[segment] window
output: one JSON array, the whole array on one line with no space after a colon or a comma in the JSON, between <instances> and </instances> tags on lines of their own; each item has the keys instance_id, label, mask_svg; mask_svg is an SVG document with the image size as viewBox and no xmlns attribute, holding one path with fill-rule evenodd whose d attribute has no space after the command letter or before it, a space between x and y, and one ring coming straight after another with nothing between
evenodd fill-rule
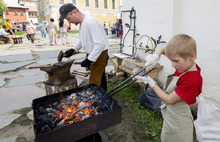
<instances>
[{"instance_id":1,"label":"window","mask_svg":"<svg viewBox=\"0 0 220 142\"><path fill-rule=\"evenodd\" d=\"M23 15L23 11L20 11L20 15Z\"/></svg>"},{"instance_id":2,"label":"window","mask_svg":"<svg viewBox=\"0 0 220 142\"><path fill-rule=\"evenodd\" d=\"M108 8L107 0L104 0L104 8Z\"/></svg>"},{"instance_id":3,"label":"window","mask_svg":"<svg viewBox=\"0 0 220 142\"><path fill-rule=\"evenodd\" d=\"M89 0L85 0L85 6L89 6Z\"/></svg>"},{"instance_id":4,"label":"window","mask_svg":"<svg viewBox=\"0 0 220 142\"><path fill-rule=\"evenodd\" d=\"M115 0L112 0L112 9L115 9Z\"/></svg>"},{"instance_id":5,"label":"window","mask_svg":"<svg viewBox=\"0 0 220 142\"><path fill-rule=\"evenodd\" d=\"M76 0L72 0L72 4L76 5Z\"/></svg>"},{"instance_id":6,"label":"window","mask_svg":"<svg viewBox=\"0 0 220 142\"><path fill-rule=\"evenodd\" d=\"M10 15L9 14L8 10L5 11L6 15Z\"/></svg>"},{"instance_id":7,"label":"window","mask_svg":"<svg viewBox=\"0 0 220 142\"><path fill-rule=\"evenodd\" d=\"M61 4L64 4L64 0L59 0L60 5Z\"/></svg>"},{"instance_id":8,"label":"window","mask_svg":"<svg viewBox=\"0 0 220 142\"><path fill-rule=\"evenodd\" d=\"M14 11L14 15L17 15L17 11Z\"/></svg>"},{"instance_id":9,"label":"window","mask_svg":"<svg viewBox=\"0 0 220 142\"><path fill-rule=\"evenodd\" d=\"M99 1L97 0L95 0L95 7L99 7Z\"/></svg>"}]
</instances>

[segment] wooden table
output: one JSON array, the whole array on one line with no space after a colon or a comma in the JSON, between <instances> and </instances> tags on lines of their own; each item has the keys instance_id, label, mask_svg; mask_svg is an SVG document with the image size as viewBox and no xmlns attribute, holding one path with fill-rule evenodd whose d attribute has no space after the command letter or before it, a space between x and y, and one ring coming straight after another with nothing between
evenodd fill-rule
<instances>
[{"instance_id":1,"label":"wooden table","mask_svg":"<svg viewBox=\"0 0 220 142\"><path fill-rule=\"evenodd\" d=\"M119 53L117 54L113 54L116 59L117 63L116 74L117 77L123 76L125 71L127 73L128 73L132 75L135 74L132 72L134 71L122 65L122 62L125 61L136 66L143 68L145 67L145 62L135 61L135 59L131 59L129 56L123 55ZM148 74L152 77L151 78L155 80L157 76L158 71L159 71L164 67L162 66L157 63L156 66L156 68Z\"/></svg>"},{"instance_id":2,"label":"wooden table","mask_svg":"<svg viewBox=\"0 0 220 142\"><path fill-rule=\"evenodd\" d=\"M20 37L16 36L17 37L12 37L14 44L23 43L23 42L22 38L24 37Z\"/></svg>"}]
</instances>

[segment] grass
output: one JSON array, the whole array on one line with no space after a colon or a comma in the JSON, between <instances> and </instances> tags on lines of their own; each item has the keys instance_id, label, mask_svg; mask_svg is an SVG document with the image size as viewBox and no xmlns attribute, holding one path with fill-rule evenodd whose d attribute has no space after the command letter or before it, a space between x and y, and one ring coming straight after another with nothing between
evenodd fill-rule
<instances>
[{"instance_id":1,"label":"grass","mask_svg":"<svg viewBox=\"0 0 220 142\"><path fill-rule=\"evenodd\" d=\"M13 121L12 124L18 124L16 125L26 126L31 124L32 123L34 122L30 120L29 120L27 116L26 116L28 112L29 112L33 109L30 107L25 107L27 108L23 108L19 110L14 111L13 113L20 114L21 114L21 116Z\"/></svg>"},{"instance_id":2,"label":"grass","mask_svg":"<svg viewBox=\"0 0 220 142\"><path fill-rule=\"evenodd\" d=\"M67 33L75 34L80 32L77 30L68 30L70 31Z\"/></svg>"},{"instance_id":3,"label":"grass","mask_svg":"<svg viewBox=\"0 0 220 142\"><path fill-rule=\"evenodd\" d=\"M27 32L25 31L17 31L15 32L17 36L23 35L23 34Z\"/></svg>"},{"instance_id":4,"label":"grass","mask_svg":"<svg viewBox=\"0 0 220 142\"><path fill-rule=\"evenodd\" d=\"M77 30L68 30L70 31L67 33L75 34L80 32ZM61 32L59 31L56 33L59 34Z\"/></svg>"},{"instance_id":5,"label":"grass","mask_svg":"<svg viewBox=\"0 0 220 142\"><path fill-rule=\"evenodd\" d=\"M131 126L134 131L136 136L144 136L145 141L160 141L160 135L162 126L162 122L163 120L161 116L158 112L149 110L145 108L140 105L138 99L140 94L142 90L140 89L138 85L134 84L131 84L131 85L127 87L112 97L116 100L117 100L123 111L122 118L128 119L129 119L126 123ZM125 135L118 132L117 133L117 129L112 129L112 131L110 130L104 131L108 137L108 138L113 139L117 139L121 135ZM118 83L114 84L108 83L108 90L109 90L113 89L117 84ZM123 79L118 81L121 82L125 80ZM124 121L123 119L121 120Z\"/></svg>"}]
</instances>

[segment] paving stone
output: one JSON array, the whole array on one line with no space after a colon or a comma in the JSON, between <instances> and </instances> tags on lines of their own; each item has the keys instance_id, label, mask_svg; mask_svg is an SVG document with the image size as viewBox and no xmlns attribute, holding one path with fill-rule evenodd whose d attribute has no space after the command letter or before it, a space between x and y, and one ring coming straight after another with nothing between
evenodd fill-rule
<instances>
[{"instance_id":1,"label":"paving stone","mask_svg":"<svg viewBox=\"0 0 220 142\"><path fill-rule=\"evenodd\" d=\"M0 78L0 87L1 87L6 83L3 78Z\"/></svg>"},{"instance_id":2,"label":"paving stone","mask_svg":"<svg viewBox=\"0 0 220 142\"><path fill-rule=\"evenodd\" d=\"M0 56L0 61L4 62L8 62L12 63L13 62L17 62L26 61L35 60L35 58L31 55L33 54L17 54L19 55L5 56Z\"/></svg>"},{"instance_id":3,"label":"paving stone","mask_svg":"<svg viewBox=\"0 0 220 142\"><path fill-rule=\"evenodd\" d=\"M20 114L6 113L1 113L0 116L0 129L4 127L10 125L8 124L12 124L10 123L16 119L22 115Z\"/></svg>"},{"instance_id":4,"label":"paving stone","mask_svg":"<svg viewBox=\"0 0 220 142\"><path fill-rule=\"evenodd\" d=\"M0 114L5 113L16 110L26 107L30 107L33 99L41 97L46 95L46 93L44 89L37 87L34 85L27 85L25 86L18 86L6 88L0 88L0 99Z\"/></svg>"},{"instance_id":5,"label":"paving stone","mask_svg":"<svg viewBox=\"0 0 220 142\"><path fill-rule=\"evenodd\" d=\"M36 62L25 67L26 69L30 67L38 66L51 65L52 65L57 62L57 58L50 58L46 59L43 59L39 60ZM39 71L39 68L38 69Z\"/></svg>"},{"instance_id":6,"label":"paving stone","mask_svg":"<svg viewBox=\"0 0 220 142\"><path fill-rule=\"evenodd\" d=\"M36 61L24 61L22 62L10 63L4 64L0 64L0 73L3 72L15 71L17 69L25 66L34 62Z\"/></svg>"},{"instance_id":7,"label":"paving stone","mask_svg":"<svg viewBox=\"0 0 220 142\"><path fill-rule=\"evenodd\" d=\"M44 59L53 58L57 58L57 56L58 56L60 51L52 51L48 52L40 52L36 54L38 55L40 59Z\"/></svg>"},{"instance_id":8,"label":"paving stone","mask_svg":"<svg viewBox=\"0 0 220 142\"><path fill-rule=\"evenodd\" d=\"M46 81L47 79L46 74L42 74L44 73L40 74L35 74L34 76L34 73L31 77L31 75L22 77L15 78L9 81L9 82L6 87L20 86L32 84L37 84L35 83Z\"/></svg>"},{"instance_id":9,"label":"paving stone","mask_svg":"<svg viewBox=\"0 0 220 142\"><path fill-rule=\"evenodd\" d=\"M16 142L16 139L19 137L17 136L12 136L14 137L1 138L0 137L0 142Z\"/></svg>"}]
</instances>

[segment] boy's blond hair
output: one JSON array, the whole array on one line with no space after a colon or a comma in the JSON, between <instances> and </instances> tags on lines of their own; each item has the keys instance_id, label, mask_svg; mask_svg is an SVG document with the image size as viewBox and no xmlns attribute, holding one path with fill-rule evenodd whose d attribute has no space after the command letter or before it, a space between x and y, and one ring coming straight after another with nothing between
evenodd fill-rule
<instances>
[{"instance_id":1,"label":"boy's blond hair","mask_svg":"<svg viewBox=\"0 0 220 142\"><path fill-rule=\"evenodd\" d=\"M194 39L188 35L184 34L179 34L174 36L171 39L167 44L165 50L165 55L168 57L172 57L178 55L183 58L185 59L190 56L194 51L196 57L197 53L197 48L196 43Z\"/></svg>"}]
</instances>

